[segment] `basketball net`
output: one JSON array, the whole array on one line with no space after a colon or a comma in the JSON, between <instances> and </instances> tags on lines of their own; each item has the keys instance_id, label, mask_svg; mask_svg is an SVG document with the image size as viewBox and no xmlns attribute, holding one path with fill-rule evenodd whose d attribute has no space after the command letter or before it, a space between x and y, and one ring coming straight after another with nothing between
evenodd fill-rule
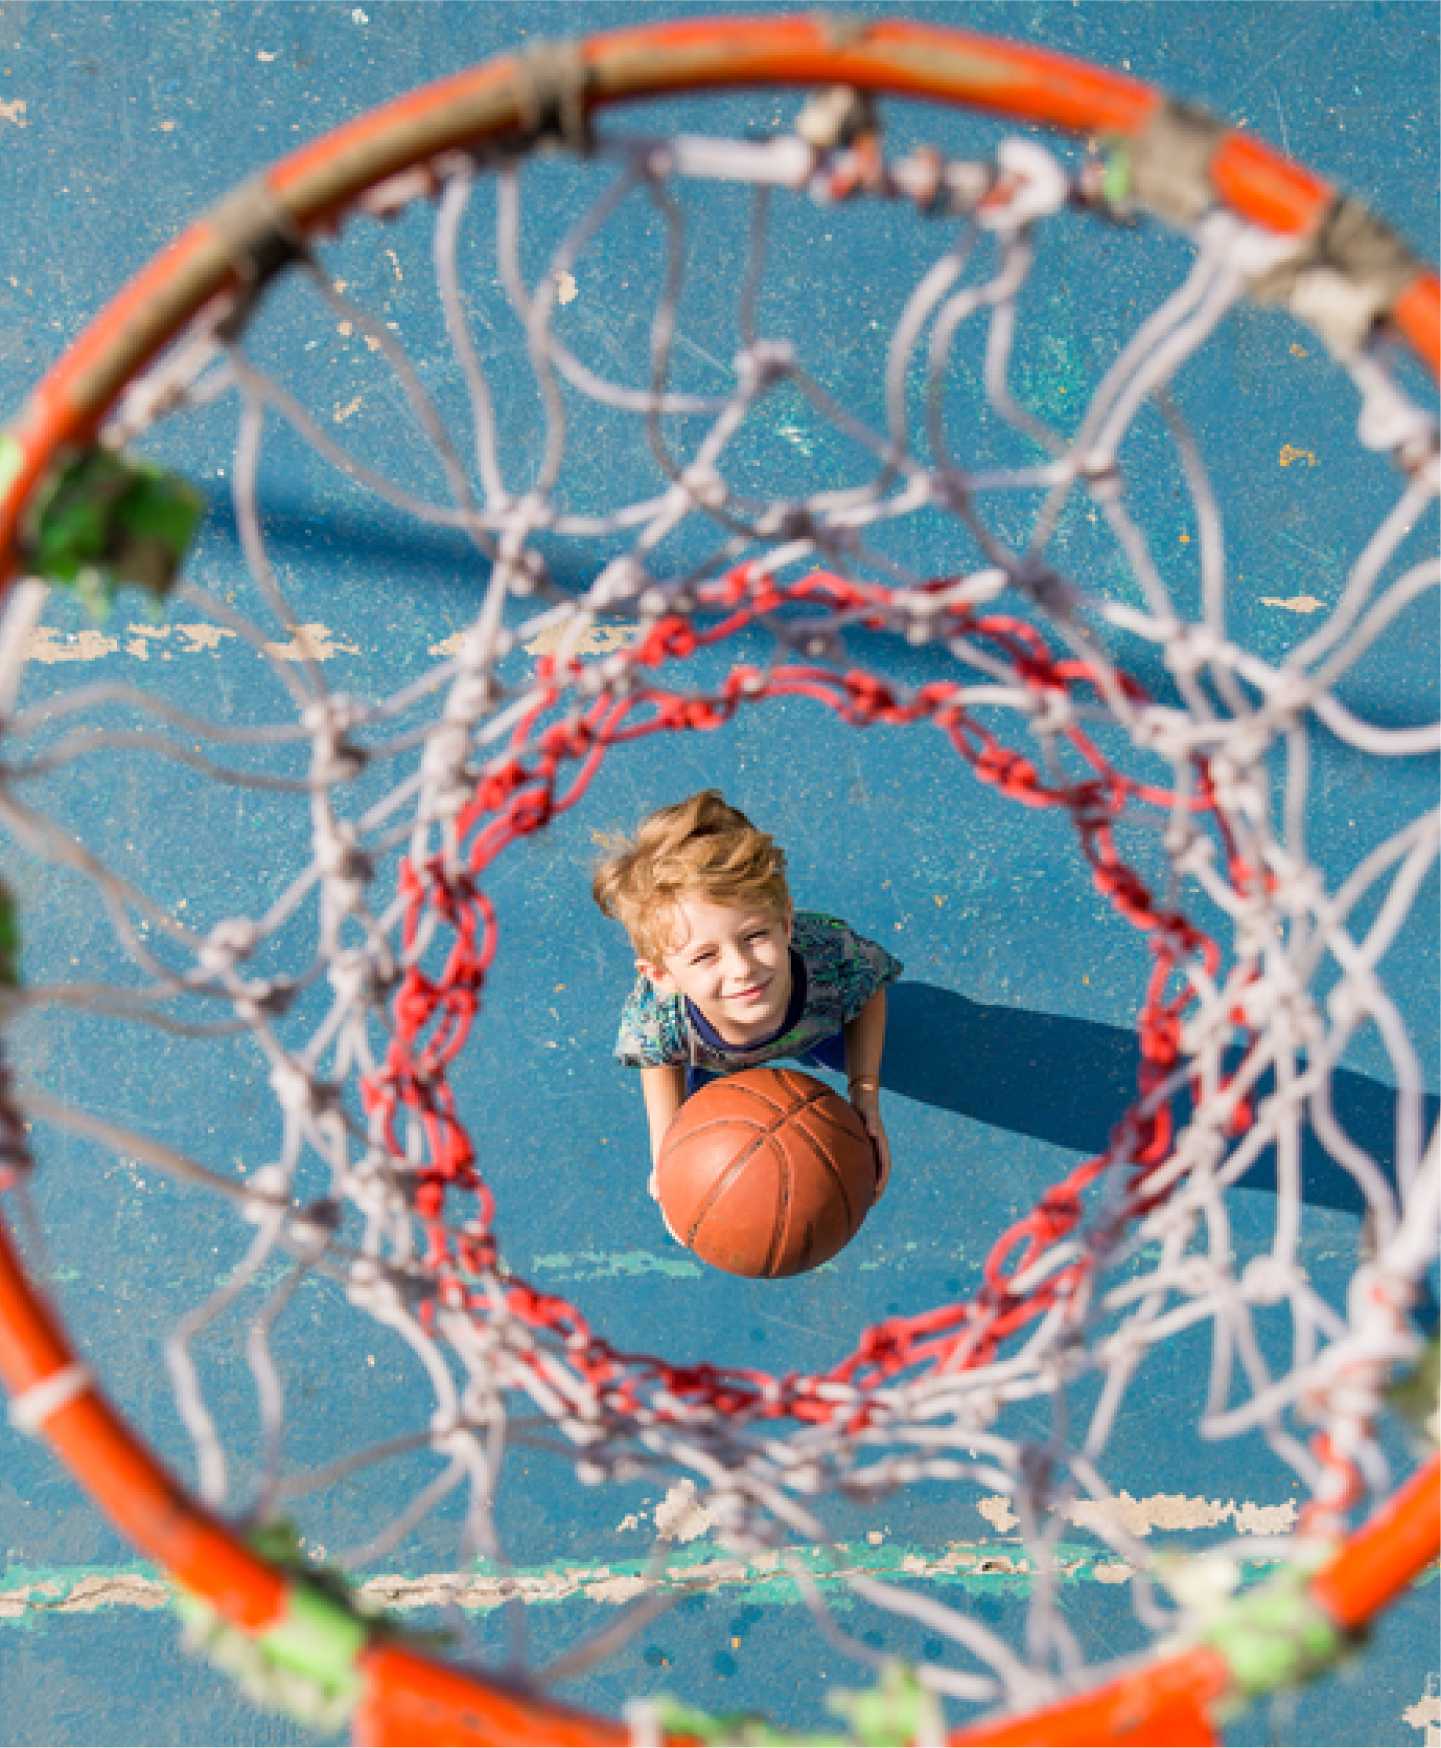
<instances>
[{"instance_id":1,"label":"basketball net","mask_svg":"<svg viewBox=\"0 0 1441 1748\"><path fill-rule=\"evenodd\" d=\"M585 1486L683 1484L730 1560L788 1577L825 1635L878 1681L872 1739L1202 1741L1227 1709L1316 1673L1435 1552L1434 1468L1387 1504L1412 1458L1387 1394L1424 1359L1414 1314L1436 1254L1439 1164L1423 1101L1425 1024L1387 977L1387 956L1435 874L1439 822L1429 802L1324 868L1310 843L1318 746L1340 743L1404 795L1439 744L1433 699L1389 698L1379 721L1348 690L1435 589L1436 442L1397 334L1434 365L1436 283L1374 219L1260 147L1134 83L1035 52L890 21L849 27L764 18L649 28L493 64L355 124L228 200L135 282L44 382L6 441L3 822L27 862L84 882L111 937L92 977L28 941L45 973L13 983L3 1185L23 1227L51 1145L80 1141L230 1213L228 1274L162 1337L189 1461L184 1494L112 1412L9 1239L4 1240L0 1352L17 1426L45 1437L191 1598L192 1633L266 1696L379 1741L735 1739L751 1726L652 1701L612 1726L550 1693L683 1591L661 1537L632 1608L547 1670L489 1683L370 1623L360 1585L460 1495L456 1595L479 1561L506 1570L500 1504L538 1419ZM1081 872L1150 959L1134 1001L1140 1067L1103 1152L1079 1162L1005 1231L954 1302L902 1308L805 1374L627 1350L510 1257L485 1117L455 1096L499 954L525 955L494 892L508 856L582 802L602 763L650 736L715 731L781 700L808 700L850 727L913 725L947 757L956 809L977 783L1064 823ZM1334 602L1284 654L1240 640L1213 457L1182 411L1215 330L1247 297L1285 305L1317 334L1356 389L1358 472L1381 505ZM318 643L330 614L296 544L277 555L285 465L299 437L348 513L364 492L423 539L466 542L480 579L470 623L376 697L336 689ZM1187 1566L1156 1555L1109 1474L1110 1437L1172 1342L1207 1356L1174 1402L1223 1475L1262 1460L1301 1503L1271 1535L1223 1540ZM288 1466L296 1422L324 1434L275 1356L276 1331L301 1282L327 1278L329 1305L406 1343L427 1402L407 1436ZM849 1559L833 1512L924 1487L1005 1517L1028 1593L1021 1639L1003 1638L949 1591ZM1024 387L1025 309L1054 250L1106 227L1119 298L1157 216L1189 245L1166 290L1125 335L1098 318L1094 375L1071 408ZM842 218L906 225L907 281L882 330L858 289L854 335L797 331L774 318L766 287L788 261L846 283ZM166 596L154 626L73 634L154 644L123 685L25 666L52 586L107 599L125 582ZM419 1449L429 1477L334 1578L277 1527L323 1489ZM273 1097L246 1161L209 1157L165 1116L217 1036L245 1041ZM77 1011L154 1054L153 1129L43 1072L43 1025ZM702 104L654 136L597 117L620 96L760 84L830 87L758 135L718 137ZM1090 150L995 133L985 149L893 140L876 98L897 92L973 102L1090 135ZM1081 1523L1135 1604L1125 1669L1095 1669L1062 1604L1063 1542ZM1320 1149L1366 1212L1340 1291L1307 1278L1305 1151ZM1362 1146L1332 1101L1337 1071L1360 1033L1381 1040L1396 1092L1385 1153ZM178 843L90 826L90 772L122 795L127 762L138 784L164 771ZM747 445L783 404L846 460L771 488ZM249 664L212 717L180 701L163 638ZM722 357L697 271L723 199L742 215ZM437 300L452 355L414 357L367 274ZM178 562L201 499L171 473L230 496L241 561ZM238 1318L253 1386L253 1427L227 1427L204 1368ZM207 913L181 877L193 845L219 829L237 844L233 902ZM568 310L578 284L631 296L629 368ZM1142 525L1140 486L1167 468L1192 537L1183 565ZM529 357L530 416L499 405L480 334ZM903 1670L836 1606L843 1598L927 1639ZM1264 1243L1232 1226L1231 1197L1269 1170L1276 1188ZM641 267L608 250L617 215L648 202L655 258ZM527 249L527 202L574 204L564 241L543 261ZM854 345L874 358L868 407L835 396L828 357ZM622 503L594 499L596 454L650 478ZM388 395L384 440L348 439L347 403ZM402 437L421 446L428 496L385 464ZM954 560L937 575L909 557L942 526ZM897 657L932 650L937 678L903 684ZM1242 1561L1261 1558L1280 1576L1243 1586Z\"/></svg>"}]
</instances>

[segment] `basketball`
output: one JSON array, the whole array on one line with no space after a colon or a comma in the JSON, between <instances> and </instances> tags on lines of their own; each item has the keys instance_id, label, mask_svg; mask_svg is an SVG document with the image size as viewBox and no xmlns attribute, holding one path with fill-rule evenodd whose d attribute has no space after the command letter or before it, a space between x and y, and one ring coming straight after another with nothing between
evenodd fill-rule
<instances>
[{"instance_id":1,"label":"basketball","mask_svg":"<svg viewBox=\"0 0 1441 1748\"><path fill-rule=\"evenodd\" d=\"M683 1104L667 1131L657 1167L659 1198L673 1232L704 1261L735 1275L770 1278L800 1274L832 1258L855 1235L874 1200L877 1165L873 1141L853 1107L813 1076L791 1069L755 1068L708 1083Z\"/></svg>"}]
</instances>

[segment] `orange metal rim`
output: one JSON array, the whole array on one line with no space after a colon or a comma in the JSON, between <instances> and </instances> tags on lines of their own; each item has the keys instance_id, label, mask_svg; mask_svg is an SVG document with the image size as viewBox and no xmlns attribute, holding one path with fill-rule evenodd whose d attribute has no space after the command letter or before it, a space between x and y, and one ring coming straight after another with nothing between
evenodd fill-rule
<instances>
[{"instance_id":1,"label":"orange metal rim","mask_svg":"<svg viewBox=\"0 0 1441 1748\"><path fill-rule=\"evenodd\" d=\"M586 69L586 109L691 90L830 84L973 107L1082 134L1135 135L1163 100L1153 87L1061 55L959 31L887 19L853 23L752 17L686 20L608 33L576 45ZM63 449L90 441L122 390L209 300L238 284L229 248L212 219L203 217L173 242L102 311L38 386L16 424L21 463L0 504L0 588L15 574L20 524L30 495ZM187 1496L88 1381L38 1420L60 1458L139 1548L236 1626L261 1632L279 1616L288 1582ZM296 151L265 173L264 185L289 221L306 233L333 222L375 183L449 150L500 140L524 124L526 63L507 57L416 91ZM361 1727L376 1740L609 1742L626 1740L624 1727L507 1694L390 1645L363 1653ZM1434 1462L1414 1483L1410 1507L1351 1559L1319 1580L1317 1593L1345 1627L1357 1625L1436 1551ZM1331 200L1330 186L1258 142L1232 132L1216 157L1216 187L1240 215L1280 232L1302 233L1319 220ZM52 1381L75 1364L65 1333L35 1287L0 1220L0 1376L20 1398ZM1397 328L1434 372L1441 360L1441 281L1425 273L1404 292L1393 313ZM1153 1678L1175 1703L1178 1678L1209 1699L1220 1689L1214 1657L1194 1653L1181 1675L1167 1662ZM1082 1730L1112 1715L1098 1696L1084 1696L1045 1717L1054 1731L1065 1714ZM1079 1741L1082 1736L1004 1734L957 1735L953 1741Z\"/></svg>"}]
</instances>

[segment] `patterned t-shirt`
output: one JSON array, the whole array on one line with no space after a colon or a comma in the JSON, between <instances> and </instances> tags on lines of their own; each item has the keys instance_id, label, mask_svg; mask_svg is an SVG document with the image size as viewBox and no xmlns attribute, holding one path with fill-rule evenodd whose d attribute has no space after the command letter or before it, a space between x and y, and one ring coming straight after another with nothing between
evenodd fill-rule
<instances>
[{"instance_id":1,"label":"patterned t-shirt","mask_svg":"<svg viewBox=\"0 0 1441 1748\"><path fill-rule=\"evenodd\" d=\"M714 1072L729 1073L778 1058L804 1055L855 1017L878 990L901 975L903 964L878 944L856 933L842 920L818 913L797 911L792 932L792 1001L778 1032L746 1046L727 1046L681 995L662 995L642 976L624 1005L614 1053L625 1066L691 1065Z\"/></svg>"}]
</instances>

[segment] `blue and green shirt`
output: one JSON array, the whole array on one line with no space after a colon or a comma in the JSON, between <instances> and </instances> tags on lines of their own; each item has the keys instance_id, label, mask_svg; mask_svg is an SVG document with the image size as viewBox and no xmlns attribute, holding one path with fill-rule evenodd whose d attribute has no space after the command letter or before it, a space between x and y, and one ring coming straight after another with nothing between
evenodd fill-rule
<instances>
[{"instance_id":1,"label":"blue and green shirt","mask_svg":"<svg viewBox=\"0 0 1441 1748\"><path fill-rule=\"evenodd\" d=\"M802 1056L838 1032L864 1008L875 992L901 975L903 964L878 944L856 933L840 919L814 912L797 911L794 918L791 946L792 995L786 1014L775 1034L742 1047L725 1043L695 1007L681 995L662 995L642 976L624 1004L615 1050L616 1058L627 1067L675 1065L728 1074L778 1058Z\"/></svg>"}]
</instances>

